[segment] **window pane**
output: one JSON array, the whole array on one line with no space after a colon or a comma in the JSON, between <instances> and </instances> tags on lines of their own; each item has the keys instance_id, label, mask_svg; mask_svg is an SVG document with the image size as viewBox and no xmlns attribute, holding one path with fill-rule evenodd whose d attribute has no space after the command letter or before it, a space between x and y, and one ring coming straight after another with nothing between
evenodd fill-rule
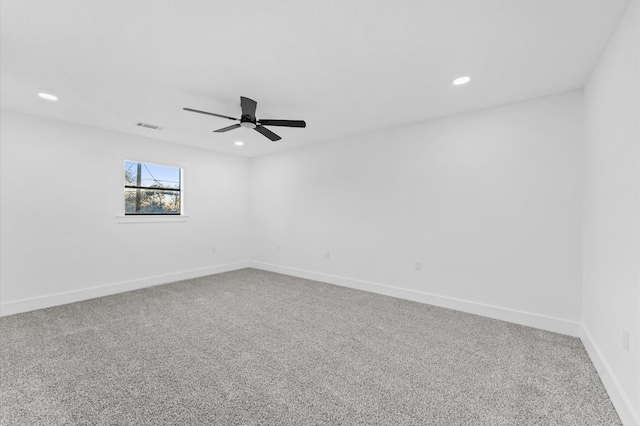
<instances>
[{"instance_id":1,"label":"window pane","mask_svg":"<svg viewBox=\"0 0 640 426\"><path fill-rule=\"evenodd\" d=\"M125 161L125 185L134 185L136 184L137 176L137 163L129 161Z\"/></svg>"},{"instance_id":2,"label":"window pane","mask_svg":"<svg viewBox=\"0 0 640 426\"><path fill-rule=\"evenodd\" d=\"M165 215L170 214L179 215L181 211L181 184L180 180L181 174L181 168L131 161L125 161L124 186L125 215Z\"/></svg>"},{"instance_id":3,"label":"window pane","mask_svg":"<svg viewBox=\"0 0 640 426\"><path fill-rule=\"evenodd\" d=\"M154 189L137 189L125 188L125 214L180 214L180 192L176 191L170 191Z\"/></svg>"},{"instance_id":4,"label":"window pane","mask_svg":"<svg viewBox=\"0 0 640 426\"><path fill-rule=\"evenodd\" d=\"M180 189L180 168L128 161L125 161L125 185L131 185L154 188L165 188Z\"/></svg>"}]
</instances>

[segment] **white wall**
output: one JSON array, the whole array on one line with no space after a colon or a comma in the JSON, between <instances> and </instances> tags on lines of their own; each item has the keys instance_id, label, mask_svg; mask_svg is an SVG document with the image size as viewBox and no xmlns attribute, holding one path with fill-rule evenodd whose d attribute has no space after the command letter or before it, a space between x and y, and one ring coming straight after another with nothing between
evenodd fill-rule
<instances>
[{"instance_id":1,"label":"white wall","mask_svg":"<svg viewBox=\"0 0 640 426\"><path fill-rule=\"evenodd\" d=\"M582 165L583 131L581 91L460 115L252 159L252 259L257 267L352 286L469 311L577 335L581 313ZM415 271L415 262L422 262L422 271Z\"/></svg>"},{"instance_id":2,"label":"white wall","mask_svg":"<svg viewBox=\"0 0 640 426\"><path fill-rule=\"evenodd\" d=\"M632 1L585 88L585 111L586 133L584 210L584 301L583 315L584 340L609 392L621 415L634 418L637 425L640 411L639 329L640 241L640 176L639 172L640 116L640 76L639 61L638 0ZM622 345L623 328L630 332L630 351L625 351Z\"/></svg>"},{"instance_id":3,"label":"white wall","mask_svg":"<svg viewBox=\"0 0 640 426\"><path fill-rule=\"evenodd\" d=\"M248 259L249 160L164 142L71 124L3 110L1 132L1 285L2 315L87 298L144 286L245 266ZM171 223L120 224L116 220L116 206L122 197L122 162L124 158L164 164L185 164L185 204L188 222ZM211 252L214 245L218 253Z\"/></svg>"}]
</instances>

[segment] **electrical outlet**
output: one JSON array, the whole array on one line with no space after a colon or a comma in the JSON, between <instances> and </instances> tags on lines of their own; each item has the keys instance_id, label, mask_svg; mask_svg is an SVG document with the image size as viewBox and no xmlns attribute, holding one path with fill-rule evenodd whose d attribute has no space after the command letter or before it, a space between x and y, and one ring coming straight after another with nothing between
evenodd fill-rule
<instances>
[{"instance_id":1,"label":"electrical outlet","mask_svg":"<svg viewBox=\"0 0 640 426\"><path fill-rule=\"evenodd\" d=\"M623 348L625 351L629 351L629 331L625 329L623 329L622 338L622 342Z\"/></svg>"},{"instance_id":2,"label":"electrical outlet","mask_svg":"<svg viewBox=\"0 0 640 426\"><path fill-rule=\"evenodd\" d=\"M422 263L420 262L415 262L415 271L421 271L422 269Z\"/></svg>"},{"instance_id":3,"label":"electrical outlet","mask_svg":"<svg viewBox=\"0 0 640 426\"><path fill-rule=\"evenodd\" d=\"M330 251L326 251L325 254L325 259L330 259L331 255Z\"/></svg>"}]
</instances>

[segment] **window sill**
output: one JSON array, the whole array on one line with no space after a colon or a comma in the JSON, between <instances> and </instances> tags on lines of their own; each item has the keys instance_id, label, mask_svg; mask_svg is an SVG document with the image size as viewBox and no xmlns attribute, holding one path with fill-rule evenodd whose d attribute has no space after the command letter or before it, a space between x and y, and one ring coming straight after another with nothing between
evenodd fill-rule
<instances>
[{"instance_id":1,"label":"window sill","mask_svg":"<svg viewBox=\"0 0 640 426\"><path fill-rule=\"evenodd\" d=\"M165 223L186 222L189 220L189 216L185 215L160 215L156 216L150 215L130 216L124 215L117 215L116 218L116 222L120 224L148 223Z\"/></svg>"}]
</instances>

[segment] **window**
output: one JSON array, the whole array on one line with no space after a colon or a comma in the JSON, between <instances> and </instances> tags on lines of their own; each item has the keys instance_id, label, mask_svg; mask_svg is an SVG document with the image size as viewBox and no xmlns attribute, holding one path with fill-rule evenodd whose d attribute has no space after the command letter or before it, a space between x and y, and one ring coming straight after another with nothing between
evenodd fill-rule
<instances>
[{"instance_id":1,"label":"window","mask_svg":"<svg viewBox=\"0 0 640 426\"><path fill-rule=\"evenodd\" d=\"M181 168L125 160L124 191L125 215L181 215Z\"/></svg>"}]
</instances>

